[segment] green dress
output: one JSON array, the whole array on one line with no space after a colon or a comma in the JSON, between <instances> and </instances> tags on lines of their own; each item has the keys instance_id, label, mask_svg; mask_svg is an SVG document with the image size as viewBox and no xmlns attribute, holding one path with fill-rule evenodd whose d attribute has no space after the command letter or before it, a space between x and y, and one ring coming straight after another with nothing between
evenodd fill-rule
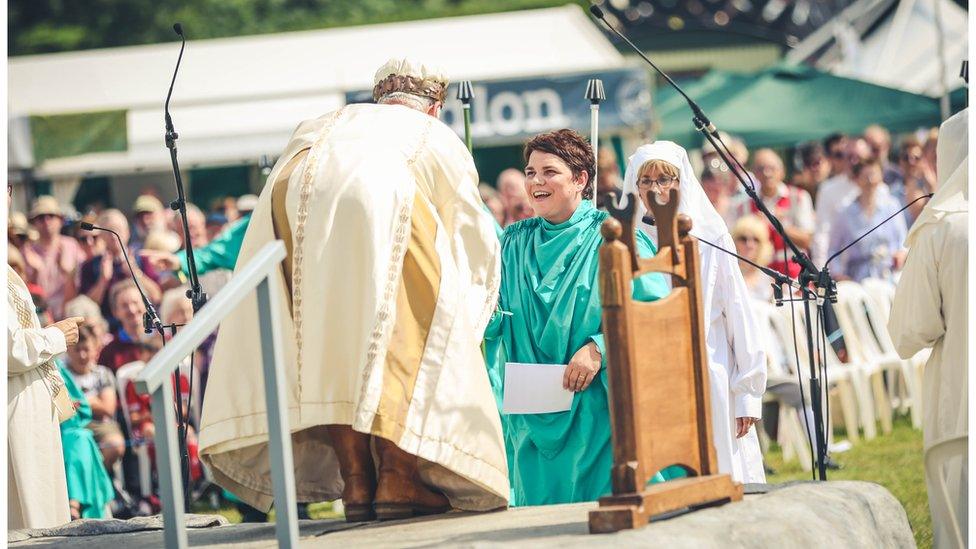
<instances>
[{"instance_id":1,"label":"green dress","mask_svg":"<svg viewBox=\"0 0 976 549\"><path fill-rule=\"evenodd\" d=\"M71 400L80 403L74 416L60 425L66 476L68 499L78 501L81 505L81 518L105 518L105 507L114 497L114 490L112 482L104 466L102 456L93 434L87 427L92 418L92 412L85 396L63 364L59 364L60 373L65 382Z\"/></svg>"},{"instance_id":2,"label":"green dress","mask_svg":"<svg viewBox=\"0 0 976 549\"><path fill-rule=\"evenodd\" d=\"M499 301L500 312L496 313L486 332L486 352L490 379L499 405L503 389L505 362L552 364L567 364L575 353L591 340L606 357L601 325L601 306L598 282L598 249L602 242L600 227L609 214L594 209L590 201L583 201L568 221L555 225L539 217L524 220L507 227L502 238L502 279ZM575 394L570 411L562 413L501 415L510 470L511 504L515 506L553 504L594 500L611 492L612 455L606 365L605 360L598 375L587 389ZM633 298L650 302L666 295L670 290L661 274L647 274L633 283ZM651 241L638 230L636 237L641 257L652 257L656 250ZM670 478L658 475L655 480Z\"/></svg>"}]
</instances>

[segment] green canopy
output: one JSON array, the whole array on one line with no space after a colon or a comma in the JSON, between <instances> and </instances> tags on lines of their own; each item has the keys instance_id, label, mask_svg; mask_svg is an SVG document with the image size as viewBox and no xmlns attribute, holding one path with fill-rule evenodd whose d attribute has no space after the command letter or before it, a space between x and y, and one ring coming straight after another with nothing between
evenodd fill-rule
<instances>
[{"instance_id":1,"label":"green canopy","mask_svg":"<svg viewBox=\"0 0 976 549\"><path fill-rule=\"evenodd\" d=\"M714 70L683 88L701 107L719 129L744 139L749 147L788 146L808 140L821 139L834 132L857 133L875 122L894 132L911 131L924 126L938 126L941 121L938 99L837 76L804 66L779 65L753 74L745 74ZM657 93L655 113L659 139L671 140L690 148L700 148L703 138L693 127L691 112L684 100L669 86Z\"/></svg>"}]
</instances>

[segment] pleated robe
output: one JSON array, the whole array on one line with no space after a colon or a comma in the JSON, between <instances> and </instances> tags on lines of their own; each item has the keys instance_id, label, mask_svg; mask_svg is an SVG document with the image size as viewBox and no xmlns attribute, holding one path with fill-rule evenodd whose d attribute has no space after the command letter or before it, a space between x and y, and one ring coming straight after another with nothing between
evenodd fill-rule
<instances>
[{"instance_id":1,"label":"pleated robe","mask_svg":"<svg viewBox=\"0 0 976 549\"><path fill-rule=\"evenodd\" d=\"M898 285L888 323L889 333L900 357L908 359L924 348L932 348L924 370L922 392L923 414L923 441L926 452L934 443L962 436L968 436L968 370L969 366L968 293L969 232L968 209L968 108L947 120L940 129L937 156L939 185L937 191L913 225L905 243L910 248ZM951 505L965 539L968 525L968 453L947 461L943 470ZM949 519L931 505L935 548L953 547L954 543L947 527ZM936 497L936 478L927 478L929 501Z\"/></svg>"},{"instance_id":2,"label":"pleated robe","mask_svg":"<svg viewBox=\"0 0 976 549\"><path fill-rule=\"evenodd\" d=\"M52 393L58 383L65 389L52 359L66 350L65 336L55 327L42 328L35 312L29 291L18 275L8 265L7 350L8 435L7 450L7 530L54 527L68 522L70 518L65 471L57 411L54 406Z\"/></svg>"},{"instance_id":3,"label":"pleated robe","mask_svg":"<svg viewBox=\"0 0 976 549\"><path fill-rule=\"evenodd\" d=\"M584 200L568 221L555 225L541 218L523 220L506 228L502 242L502 284L499 307L508 314L496 314L486 333L486 350L490 358L494 357L491 375L499 404L504 390L504 362L566 364L578 350L592 340L605 358L599 373L587 389L574 395L570 411L558 413L503 415L509 464L511 472L511 503L518 506L552 504L594 500L611 492L612 451L604 338L601 329L602 313L598 279L600 227L609 214L594 209L591 202ZM666 295L669 291L661 274L647 274L633 282L633 298L651 302ZM638 252L643 257L654 256L654 246L644 234L637 233Z\"/></svg>"},{"instance_id":4,"label":"pleated robe","mask_svg":"<svg viewBox=\"0 0 976 549\"><path fill-rule=\"evenodd\" d=\"M479 180L471 156L456 134L437 119L401 105L351 105L300 126L270 175L247 229L236 270L244 269L258 249L277 238L284 240L289 254L278 273L290 424L299 501L324 501L339 498L343 484L325 424L341 424L394 442L402 449L421 458L421 478L445 494L456 509L490 510L507 505L508 482L501 428L480 349L481 335L496 305L499 282L499 243L476 188ZM220 485L258 509L267 510L272 502L256 302L251 298L221 324L203 408L199 451Z\"/></svg>"}]
</instances>

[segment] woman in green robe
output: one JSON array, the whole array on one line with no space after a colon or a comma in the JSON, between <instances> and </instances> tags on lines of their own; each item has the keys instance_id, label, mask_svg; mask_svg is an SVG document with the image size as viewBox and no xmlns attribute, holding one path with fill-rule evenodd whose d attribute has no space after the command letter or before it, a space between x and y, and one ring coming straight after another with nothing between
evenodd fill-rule
<instances>
[{"instance_id":1,"label":"woman in green robe","mask_svg":"<svg viewBox=\"0 0 976 549\"><path fill-rule=\"evenodd\" d=\"M69 501L71 508L72 518L105 518L106 505L114 499L114 489L110 478L105 469L102 456L93 434L87 427L92 418L92 411L84 394L74 381L72 376L64 364L59 364L60 373L65 382L69 396L76 406L76 414L60 425Z\"/></svg>"},{"instance_id":2,"label":"woman in green robe","mask_svg":"<svg viewBox=\"0 0 976 549\"><path fill-rule=\"evenodd\" d=\"M505 362L567 365L563 380L564 388L575 391L570 411L557 413L502 415L510 472L512 506L551 504L594 500L611 492L612 452L604 339L600 329L602 315L598 279L598 250L602 240L599 228L608 215L592 206L592 186L588 184L594 170L592 149L580 135L569 129L538 135L525 145L526 189L537 216L508 226L502 238L502 280L498 309L486 332L486 353L489 357L489 375L500 403L503 390ZM633 297L649 302L668 294L668 288L662 275L648 274L634 281ZM653 243L638 231L635 239L642 258L654 255Z\"/></svg>"}]
</instances>

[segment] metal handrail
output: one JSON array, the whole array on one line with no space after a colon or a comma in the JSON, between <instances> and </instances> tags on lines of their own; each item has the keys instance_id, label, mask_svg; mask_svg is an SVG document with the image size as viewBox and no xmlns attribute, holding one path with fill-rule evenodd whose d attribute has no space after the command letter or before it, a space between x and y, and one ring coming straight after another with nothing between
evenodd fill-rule
<instances>
[{"instance_id":1,"label":"metal handrail","mask_svg":"<svg viewBox=\"0 0 976 549\"><path fill-rule=\"evenodd\" d=\"M165 547L183 549L187 547L180 465L176 436L176 417L172 403L173 387L172 375L184 358L194 351L253 290L257 295L261 343L261 354L269 428L269 444L272 481L277 514L275 526L279 547L291 548L298 546L297 514L291 441L286 410L287 406L278 304L280 290L277 269L287 252L282 241L278 240L265 245L220 291L152 360L134 379L137 393L152 395L152 413L156 431L155 439L160 492L163 508Z\"/></svg>"}]
</instances>

